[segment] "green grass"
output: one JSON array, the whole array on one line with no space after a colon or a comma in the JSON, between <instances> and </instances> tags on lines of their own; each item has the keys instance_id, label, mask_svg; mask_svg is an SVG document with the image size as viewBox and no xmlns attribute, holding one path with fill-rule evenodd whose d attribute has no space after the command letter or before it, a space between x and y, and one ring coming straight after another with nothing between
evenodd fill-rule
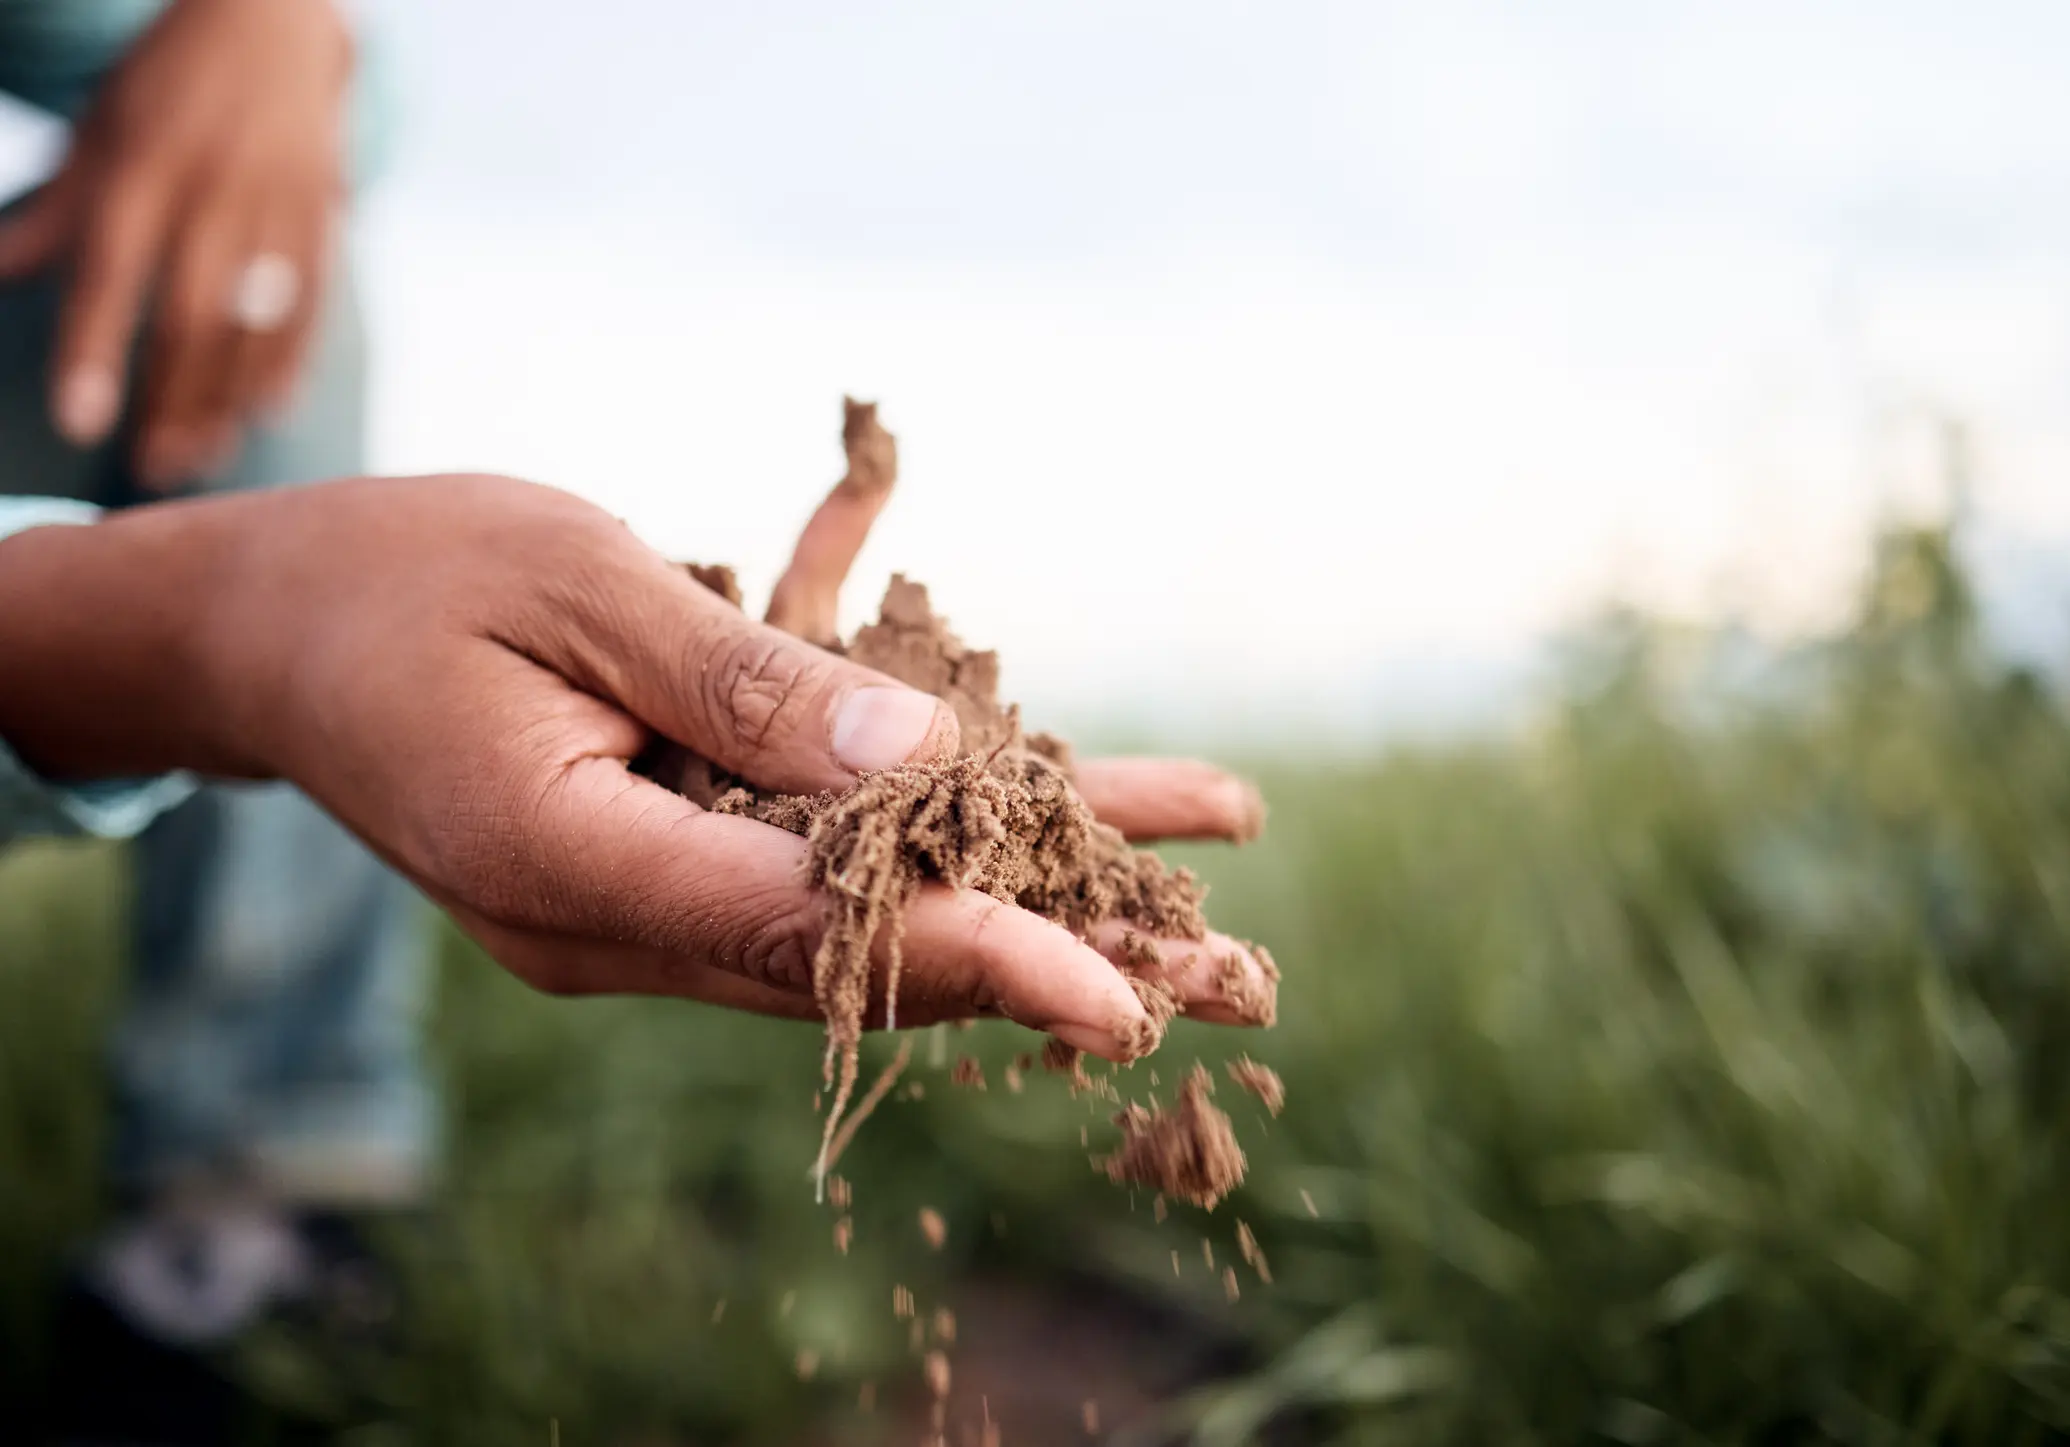
<instances>
[{"instance_id":1,"label":"green grass","mask_svg":"<svg viewBox=\"0 0 2070 1447\"><path fill-rule=\"evenodd\" d=\"M1181 1025L1178 1059L1248 1048L1285 1075L1290 1106L1275 1123L1239 1106L1253 1177L1212 1227L1225 1247L1233 1215L1258 1227L1278 1283L1230 1308L1204 1271L1172 1277L1169 1249L1194 1251L1199 1221L1163 1223L1089 1170L1077 1129L1094 1116L1048 1081L1008 1097L998 1069L1024 1042L1002 1026L948 1039L985 1057L996 1084L985 1096L933 1088L873 1120L855 1149L857 1249L840 1258L804 1175L814 1149L814 1033L665 1002L538 999L452 943L434 1033L454 1105L451 1174L438 1230L405 1243L423 1306L404 1357L350 1373L411 1442L541 1443L553 1418L567 1443L797 1441L810 1422L849 1423L854 1381L910 1370L888 1293L901 1280L928 1297L1002 1279L1071 1284L1090 1301L1152 1301L1234 1351L1239 1369L1170 1403L1169 1419L1206 1445L1250 1443L1274 1420L1302 1441L1357 1443L2020 1443L2070 1434L2070 727L2049 691L1984 651L1943 535L1889 537L1854 627L1814 648L1745 668L1724 639L1614 618L1578 641L1536 717L1514 732L1325 766L1264 763L1273 827L1255 851L1182 851L1208 875L1220 924L1271 943L1287 970L1279 1030L1248 1039ZM97 1026L112 996L117 880L105 857L34 853L0 869L0 1355L33 1364L50 1264L95 1212ZM320 1401L341 1377L276 1343L257 1362L269 1390ZM950 1219L949 1251L915 1250L910 1213L925 1201ZM791 1371L800 1347L828 1358L810 1387Z\"/></svg>"}]
</instances>

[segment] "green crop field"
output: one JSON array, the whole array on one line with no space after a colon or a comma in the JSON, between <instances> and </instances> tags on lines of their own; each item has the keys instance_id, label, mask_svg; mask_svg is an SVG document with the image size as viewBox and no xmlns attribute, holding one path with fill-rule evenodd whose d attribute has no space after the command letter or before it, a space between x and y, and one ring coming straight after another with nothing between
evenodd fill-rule
<instances>
[{"instance_id":1,"label":"green crop field","mask_svg":"<svg viewBox=\"0 0 2070 1447\"><path fill-rule=\"evenodd\" d=\"M1280 1028L1248 1039L1182 1023L1149 1071L1248 1049L1285 1076L1289 1106L1277 1121L1223 1086L1253 1162L1249 1185L1215 1214L1153 1212L1088 1167L1106 1117L1051 1076L1006 1091L1002 1067L1032 1041L1005 1026L917 1039L922 1099L887 1105L853 1147L855 1244L844 1257L811 1190L817 1034L666 1001L540 999L452 942L430 1024L452 1108L448 1176L437 1210L393 1234L414 1302L402 1341L355 1354L276 1333L251 1344L246 1366L266 1394L355 1427L343 1442L531 1444L674 1444L914 1441L896 1415L918 1377L892 1286L959 1313L957 1413L996 1415L1010 1443L1080 1441L1079 1399L1093 1396L1117 1441L1360 1443L2023 1443L2070 1435L2070 728L2050 686L1987 655L1944 534L1890 535L1849 630L1784 656L1619 617L1575 640L1531 716L1505 732L1330 762L1253 761L1275 808L1265 843L1245 851L1179 851L1211 881L1218 924L1270 944L1286 970ZM0 883L0 1409L32 1409L50 1278L98 1212L98 1036L118 984L120 872L108 853L37 850L10 858ZM1257 1230L1275 1277L1228 1302L1219 1275L1239 1218ZM968 1049L987 1062L990 1090L952 1090L940 1061ZM930 1252L912 1224L924 1204L948 1220L947 1248Z\"/></svg>"}]
</instances>

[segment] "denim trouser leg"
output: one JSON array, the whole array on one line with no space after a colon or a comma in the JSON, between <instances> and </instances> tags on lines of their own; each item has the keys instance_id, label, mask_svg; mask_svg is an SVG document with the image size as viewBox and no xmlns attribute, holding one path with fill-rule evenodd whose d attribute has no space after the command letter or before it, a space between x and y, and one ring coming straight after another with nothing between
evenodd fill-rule
<instances>
[{"instance_id":1,"label":"denim trouser leg","mask_svg":"<svg viewBox=\"0 0 2070 1447\"><path fill-rule=\"evenodd\" d=\"M284 785L210 787L153 826L135 844L134 979L112 1047L115 1172L123 1187L145 1193L185 1185L251 1185L294 1199L338 1205L409 1198L420 1190L431 1156L433 1110L418 1058L417 1019L429 943L414 892L301 794ZM57 305L56 287L40 283L0 287L0 492L78 497L116 508L145 501L129 475L127 427L110 446L83 453L58 439L47 420L48 358ZM362 468L364 346L349 279L341 276L295 412L252 438L210 491L272 487L356 472Z\"/></svg>"}]
</instances>

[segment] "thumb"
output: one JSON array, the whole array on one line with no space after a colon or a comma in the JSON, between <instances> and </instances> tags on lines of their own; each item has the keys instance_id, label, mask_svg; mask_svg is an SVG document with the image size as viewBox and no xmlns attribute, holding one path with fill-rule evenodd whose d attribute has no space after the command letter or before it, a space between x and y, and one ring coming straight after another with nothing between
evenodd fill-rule
<instances>
[{"instance_id":1,"label":"thumb","mask_svg":"<svg viewBox=\"0 0 2070 1447\"><path fill-rule=\"evenodd\" d=\"M583 688L607 698L655 731L761 787L794 794L846 788L861 774L902 764L951 759L959 752L960 733L955 713L945 702L762 623L758 623L653 554L654 567L630 567L567 600L556 642L533 655Z\"/></svg>"},{"instance_id":2,"label":"thumb","mask_svg":"<svg viewBox=\"0 0 2070 1447\"><path fill-rule=\"evenodd\" d=\"M53 265L73 233L79 189L76 170L67 166L0 220L0 278L17 279L45 269Z\"/></svg>"}]
</instances>

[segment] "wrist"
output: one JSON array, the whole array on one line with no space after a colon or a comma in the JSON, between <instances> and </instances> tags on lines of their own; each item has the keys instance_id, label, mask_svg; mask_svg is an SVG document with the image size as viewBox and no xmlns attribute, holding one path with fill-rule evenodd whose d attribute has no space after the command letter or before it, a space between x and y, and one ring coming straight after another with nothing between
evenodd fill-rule
<instances>
[{"instance_id":1,"label":"wrist","mask_svg":"<svg viewBox=\"0 0 2070 1447\"><path fill-rule=\"evenodd\" d=\"M232 668L212 620L216 587L230 548L223 503L199 502L151 506L84 525L43 525L0 540L0 734L29 766L54 781L122 777L186 770L224 776L261 777L267 772L238 740Z\"/></svg>"}]
</instances>

